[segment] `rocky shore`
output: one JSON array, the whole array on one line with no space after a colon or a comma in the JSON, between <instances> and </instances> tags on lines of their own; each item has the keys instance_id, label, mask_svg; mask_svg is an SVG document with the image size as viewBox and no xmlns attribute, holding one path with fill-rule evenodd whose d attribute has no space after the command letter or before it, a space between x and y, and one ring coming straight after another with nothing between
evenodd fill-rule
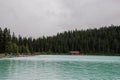
<instances>
[{"instance_id":1,"label":"rocky shore","mask_svg":"<svg viewBox=\"0 0 120 80\"><path fill-rule=\"evenodd\" d=\"M7 58L20 57L25 57L34 56L32 55L14 55L4 54L6 53L2 54L4 53L0 54L0 58Z\"/></svg>"}]
</instances>

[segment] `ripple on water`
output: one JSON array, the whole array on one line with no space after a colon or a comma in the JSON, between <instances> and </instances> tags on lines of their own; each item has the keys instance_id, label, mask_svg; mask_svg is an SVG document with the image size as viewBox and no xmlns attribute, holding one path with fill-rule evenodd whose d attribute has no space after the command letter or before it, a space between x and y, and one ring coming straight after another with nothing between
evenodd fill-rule
<instances>
[{"instance_id":1,"label":"ripple on water","mask_svg":"<svg viewBox=\"0 0 120 80\"><path fill-rule=\"evenodd\" d=\"M0 80L120 80L120 76L119 78L120 72L120 58L115 56L114 57L110 56L56 56L58 55L54 56L50 55L46 56L42 55L44 56L23 57L2 59L0 61Z\"/></svg>"}]
</instances>

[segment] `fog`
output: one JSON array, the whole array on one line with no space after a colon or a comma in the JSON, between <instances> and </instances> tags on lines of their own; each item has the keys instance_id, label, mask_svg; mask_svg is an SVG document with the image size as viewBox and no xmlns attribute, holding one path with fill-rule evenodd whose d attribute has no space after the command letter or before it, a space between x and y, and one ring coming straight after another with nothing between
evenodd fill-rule
<instances>
[{"instance_id":1,"label":"fog","mask_svg":"<svg viewBox=\"0 0 120 80\"><path fill-rule=\"evenodd\" d=\"M11 29L11 32L15 32L17 34L15 35L29 36L36 37L47 36L51 36L56 34L59 32L67 31L68 30L79 29L79 30L83 29L94 28L98 28L103 26L107 26L112 24L117 25L119 25L120 19L120 1L118 0L0 0L0 26L3 28L7 27L7 28Z\"/></svg>"}]
</instances>

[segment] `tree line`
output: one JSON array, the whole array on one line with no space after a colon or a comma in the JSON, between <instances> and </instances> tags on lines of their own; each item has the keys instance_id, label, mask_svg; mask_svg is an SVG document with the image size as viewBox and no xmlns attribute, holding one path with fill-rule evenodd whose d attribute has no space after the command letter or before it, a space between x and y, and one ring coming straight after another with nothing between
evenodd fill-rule
<instances>
[{"instance_id":1,"label":"tree line","mask_svg":"<svg viewBox=\"0 0 120 80\"><path fill-rule=\"evenodd\" d=\"M16 37L14 33L11 36L10 30L6 28L2 30L0 27L0 53L8 53L12 52L16 54L35 54L35 52L40 52L42 54L69 54L69 51L80 51L80 53L85 54L93 54L97 55L101 54L106 55L120 55L120 26L116 26L112 25L107 27L102 27L98 29L96 27L95 29L79 30L75 29L77 30L66 31L62 33L57 33L57 35L53 36L44 37L35 38L37 39L30 37L24 37L20 36Z\"/></svg>"}]
</instances>

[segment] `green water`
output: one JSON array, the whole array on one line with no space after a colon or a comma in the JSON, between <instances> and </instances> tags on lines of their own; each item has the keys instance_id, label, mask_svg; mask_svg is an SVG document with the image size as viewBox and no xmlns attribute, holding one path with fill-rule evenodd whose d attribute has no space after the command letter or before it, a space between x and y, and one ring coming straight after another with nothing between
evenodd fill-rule
<instances>
[{"instance_id":1,"label":"green water","mask_svg":"<svg viewBox=\"0 0 120 80\"><path fill-rule=\"evenodd\" d=\"M113 56L115 57L109 56L54 56L50 55L44 56L44 55L42 56L26 57L16 58L4 59L0 59L0 80L120 80L120 57Z\"/></svg>"}]
</instances>

